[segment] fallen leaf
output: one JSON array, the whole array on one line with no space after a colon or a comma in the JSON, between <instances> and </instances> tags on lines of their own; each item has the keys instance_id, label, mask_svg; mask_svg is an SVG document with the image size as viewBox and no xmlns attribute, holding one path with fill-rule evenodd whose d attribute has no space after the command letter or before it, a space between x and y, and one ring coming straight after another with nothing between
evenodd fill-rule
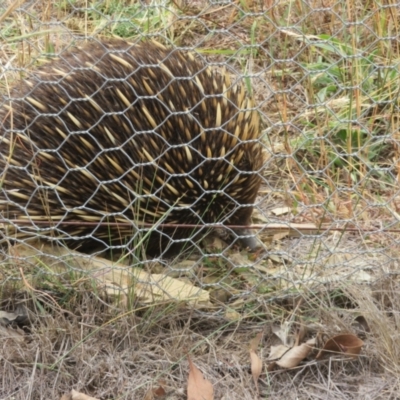
<instances>
[{"instance_id":1,"label":"fallen leaf","mask_svg":"<svg viewBox=\"0 0 400 400\"><path fill-rule=\"evenodd\" d=\"M71 396L72 400L97 400L99 399L89 396L88 396L82 393L78 392L74 390L71 390Z\"/></svg>"},{"instance_id":2,"label":"fallen leaf","mask_svg":"<svg viewBox=\"0 0 400 400\"><path fill-rule=\"evenodd\" d=\"M351 356L355 358L358 356L364 343L363 341L356 336L352 334L342 334L333 337L326 342L323 348L319 352L316 357L316 359L320 359L326 356L331 356L335 354L343 354Z\"/></svg>"},{"instance_id":3,"label":"fallen leaf","mask_svg":"<svg viewBox=\"0 0 400 400\"><path fill-rule=\"evenodd\" d=\"M281 344L282 345L272 346L271 347L270 353L267 360L279 360L286 352L290 350L290 348Z\"/></svg>"},{"instance_id":4,"label":"fallen leaf","mask_svg":"<svg viewBox=\"0 0 400 400\"><path fill-rule=\"evenodd\" d=\"M312 349L315 343L315 339L312 339L298 346L292 348L284 354L280 360L275 363L282 368L288 369L293 368L299 365L301 361L303 361L308 355Z\"/></svg>"},{"instance_id":5,"label":"fallen leaf","mask_svg":"<svg viewBox=\"0 0 400 400\"><path fill-rule=\"evenodd\" d=\"M186 398L189 400L213 400L214 398L213 391L213 387L210 381L206 380L200 370L194 365L189 356L188 355L189 367L190 371L189 372L187 393L188 397Z\"/></svg>"},{"instance_id":6,"label":"fallen leaf","mask_svg":"<svg viewBox=\"0 0 400 400\"><path fill-rule=\"evenodd\" d=\"M279 256L277 256L273 254L268 254L268 258L273 262L278 264L282 264L282 262L283 258Z\"/></svg>"},{"instance_id":7,"label":"fallen leaf","mask_svg":"<svg viewBox=\"0 0 400 400\"><path fill-rule=\"evenodd\" d=\"M290 207L278 207L276 208L271 210L271 211L274 215L279 216L285 214L290 213L291 209Z\"/></svg>"},{"instance_id":8,"label":"fallen leaf","mask_svg":"<svg viewBox=\"0 0 400 400\"><path fill-rule=\"evenodd\" d=\"M159 382L160 386L158 388L153 390L155 399L156 398L159 398L165 396L166 394L166 392L163 386L165 385L165 382L161 382L161 381Z\"/></svg>"},{"instance_id":9,"label":"fallen leaf","mask_svg":"<svg viewBox=\"0 0 400 400\"><path fill-rule=\"evenodd\" d=\"M173 278L164 274L151 274L140 268L127 268L122 264L110 261L100 257L89 257L78 252L54 246L38 241L30 242L29 246L24 244L17 244L10 249L10 255L16 254L20 257L33 259L39 265L48 265L54 273L62 273L74 268L84 271L100 285L105 288L108 294L119 302L124 298L129 291L133 291L140 301L147 304L169 301L184 301L199 308L212 307L208 291L179 279ZM53 262L56 257L57 262Z\"/></svg>"},{"instance_id":10,"label":"fallen leaf","mask_svg":"<svg viewBox=\"0 0 400 400\"><path fill-rule=\"evenodd\" d=\"M250 350L256 351L260 343L261 339L263 335L263 332L259 332L250 342Z\"/></svg>"},{"instance_id":11,"label":"fallen leaf","mask_svg":"<svg viewBox=\"0 0 400 400\"><path fill-rule=\"evenodd\" d=\"M210 293L189 283L161 274L148 274L143 271L135 271L135 275L139 273L141 282L137 282L136 289L138 296L144 303L151 303L172 300L185 301L191 303L201 304L210 306L209 294Z\"/></svg>"},{"instance_id":12,"label":"fallen leaf","mask_svg":"<svg viewBox=\"0 0 400 400\"><path fill-rule=\"evenodd\" d=\"M262 370L262 361L256 353L256 351L260 343L261 339L263 335L263 332L259 332L250 342L250 350L251 370L253 378L257 390L257 394L259 391L258 384L258 380L261 374Z\"/></svg>"},{"instance_id":13,"label":"fallen leaf","mask_svg":"<svg viewBox=\"0 0 400 400\"><path fill-rule=\"evenodd\" d=\"M259 392L258 385L258 380L261 374L262 370L262 361L258 356L253 349L250 349L251 369L252 374L253 378L257 391L258 392Z\"/></svg>"},{"instance_id":14,"label":"fallen leaf","mask_svg":"<svg viewBox=\"0 0 400 400\"><path fill-rule=\"evenodd\" d=\"M164 397L166 394L166 393L165 389L161 386L161 382L160 381L160 385L157 389L151 388L147 391L143 399L144 400L156 400L156 399Z\"/></svg>"}]
</instances>

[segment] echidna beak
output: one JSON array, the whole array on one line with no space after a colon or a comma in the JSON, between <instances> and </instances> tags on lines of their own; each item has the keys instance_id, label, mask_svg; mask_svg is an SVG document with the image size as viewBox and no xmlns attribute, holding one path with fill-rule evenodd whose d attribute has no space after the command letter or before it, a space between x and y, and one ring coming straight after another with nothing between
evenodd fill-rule
<instances>
[{"instance_id":1,"label":"echidna beak","mask_svg":"<svg viewBox=\"0 0 400 400\"><path fill-rule=\"evenodd\" d=\"M261 243L257 236L247 231L241 231L236 233L239 237L239 242L241 246L242 247L247 249L251 251L255 251L261 247Z\"/></svg>"}]
</instances>

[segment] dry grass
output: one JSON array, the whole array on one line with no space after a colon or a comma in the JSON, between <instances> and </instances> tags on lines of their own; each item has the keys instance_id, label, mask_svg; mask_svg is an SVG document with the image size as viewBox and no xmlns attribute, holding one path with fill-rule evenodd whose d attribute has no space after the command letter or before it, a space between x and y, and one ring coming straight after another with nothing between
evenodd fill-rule
<instances>
[{"instance_id":1,"label":"dry grass","mask_svg":"<svg viewBox=\"0 0 400 400\"><path fill-rule=\"evenodd\" d=\"M258 352L265 363L274 340L273 327L289 324L291 333L306 325L308 337L329 337L342 332L352 332L366 342L360 357L355 360L307 360L292 370L264 371L260 379L260 398L291 399L397 399L399 388L399 280L398 179L399 141L398 66L400 50L396 37L399 31L399 8L393 0L381 7L377 2L345 1L284 1L280 2L240 1L211 5L206 1L185 2L127 1L34 0L23 2L18 10L13 0L0 2L0 37L1 93L5 93L35 66L40 55L58 53L77 40L90 37L119 36L134 39L150 34L161 41L195 48L213 62L225 62L230 72L251 76L251 86L265 124L265 183L259 197L256 216L263 223L277 222L326 224L337 229L309 237L300 231L297 236L261 234L270 253L255 256L224 251L222 257L199 257L191 274L181 271L182 278L212 291L213 307L201 310L178 303L150 305L133 296L128 305L117 304L78 270L65 275L52 274L48 264L33 268L24 261L7 259L5 248L0 269L0 310L19 311L30 318L24 322L7 325L0 319L0 399L56 399L73 388L101 399L143 399L149 388L164 385L168 399L185 399L188 373L187 353L215 387L215 399L253 399L258 397L251 374L248 343L260 331L265 332ZM280 207L288 207L287 212L272 213Z\"/></svg>"},{"instance_id":2,"label":"dry grass","mask_svg":"<svg viewBox=\"0 0 400 400\"><path fill-rule=\"evenodd\" d=\"M237 320L229 320L218 313L207 313L181 306L159 306L139 307L128 311L109 305L101 295L95 295L84 286L74 288L68 298L56 292L31 293L12 290L8 294L4 292L2 308L15 308L17 304L29 312L30 322L23 329L9 328L7 338L2 331L2 387L1 398L28 399L43 398L58 398L72 388L100 398L142 399L147 390L162 383L170 399L183 399L188 377L187 352L214 386L216 398L243 399L255 399L256 393L251 376L247 342L259 331L265 331L260 353L264 361L274 340L271 328L289 322L292 330L296 330L300 323L308 327L308 337L317 333L331 335L345 331L356 333L366 342L361 356L355 361L330 359L317 362L309 361L292 370L277 370L262 374L260 381L261 397L300 399L313 398L375 398L395 398L399 385L398 376L397 313L394 309L398 301L398 292L391 281L367 288L349 287L347 291L327 291L303 295L300 302L289 299L267 303L261 301L256 310L249 311L244 308ZM367 320L369 332L365 331L355 318L361 315Z\"/></svg>"}]
</instances>

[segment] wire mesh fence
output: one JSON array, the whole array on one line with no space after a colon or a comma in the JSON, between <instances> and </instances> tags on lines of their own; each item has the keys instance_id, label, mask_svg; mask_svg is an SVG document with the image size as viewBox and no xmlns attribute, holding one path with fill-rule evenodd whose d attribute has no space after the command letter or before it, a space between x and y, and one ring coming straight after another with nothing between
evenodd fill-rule
<instances>
[{"instance_id":1,"label":"wire mesh fence","mask_svg":"<svg viewBox=\"0 0 400 400\"><path fill-rule=\"evenodd\" d=\"M73 388L97 398L185 398L194 364L213 385L216 399L293 398L397 398L399 383L398 308L399 182L399 3L390 1L268 1L0 0L0 342L0 398L59 398Z\"/></svg>"},{"instance_id":2,"label":"wire mesh fence","mask_svg":"<svg viewBox=\"0 0 400 400\"><path fill-rule=\"evenodd\" d=\"M153 271L162 266L162 276L188 275L195 290L221 289L230 296L265 295L272 299L290 292L346 282L370 282L397 270L398 224L398 114L398 3L326 3L317 1L281 2L162 2L84 2L67 0L43 3L35 1L1 3L1 78L0 195L2 255L2 282L21 278L19 262L27 262L39 276L92 273L110 285L129 287L129 277L136 274L170 296L164 281L141 275L143 269ZM94 256L113 259L112 274L110 264L87 263ZM113 42L117 37L129 43ZM62 247L54 251L55 241Z\"/></svg>"}]
</instances>

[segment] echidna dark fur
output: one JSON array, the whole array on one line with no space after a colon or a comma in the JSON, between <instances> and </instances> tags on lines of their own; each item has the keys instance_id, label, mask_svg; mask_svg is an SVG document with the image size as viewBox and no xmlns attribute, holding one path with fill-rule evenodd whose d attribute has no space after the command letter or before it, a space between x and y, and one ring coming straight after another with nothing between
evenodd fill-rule
<instances>
[{"instance_id":1,"label":"echidna dark fur","mask_svg":"<svg viewBox=\"0 0 400 400\"><path fill-rule=\"evenodd\" d=\"M193 238L193 229L165 228L158 224L192 224L200 226L209 223L248 225L260 183L259 171L262 165L261 144L256 140L259 136L259 117L242 86L232 84L227 73L217 73L196 55L180 51L152 42L131 45L123 41L113 40L93 43L62 53L60 57L41 66L21 84L16 86L0 111L0 218L11 220L6 229L9 238L26 238L35 236L56 237L83 247L135 245L138 239L138 228L145 222L149 233L144 245L149 255L161 254L174 243L182 245Z\"/></svg>"}]
</instances>

